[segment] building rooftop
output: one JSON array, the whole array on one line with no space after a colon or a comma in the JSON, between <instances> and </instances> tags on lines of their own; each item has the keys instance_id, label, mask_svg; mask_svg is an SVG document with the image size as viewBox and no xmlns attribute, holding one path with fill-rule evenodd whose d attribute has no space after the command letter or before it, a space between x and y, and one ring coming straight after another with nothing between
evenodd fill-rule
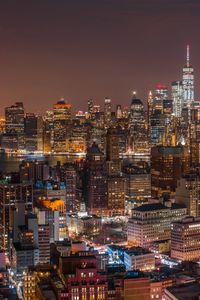
<instances>
[{"instance_id":1,"label":"building rooftop","mask_svg":"<svg viewBox=\"0 0 200 300\"><path fill-rule=\"evenodd\" d=\"M198 300L200 295L200 284L196 282L195 283L191 283L178 285L170 287L169 286L166 290L170 292L174 297L179 300Z\"/></svg>"},{"instance_id":2,"label":"building rooftop","mask_svg":"<svg viewBox=\"0 0 200 300\"><path fill-rule=\"evenodd\" d=\"M187 217L184 218L184 219L174 222L175 223L183 224L194 223L200 223L200 217L187 216Z\"/></svg>"},{"instance_id":3,"label":"building rooftop","mask_svg":"<svg viewBox=\"0 0 200 300\"><path fill-rule=\"evenodd\" d=\"M171 209L183 209L187 207L183 204L173 203L172 202Z\"/></svg>"},{"instance_id":4,"label":"building rooftop","mask_svg":"<svg viewBox=\"0 0 200 300\"><path fill-rule=\"evenodd\" d=\"M143 272L139 271L129 271L125 273L124 279L128 279L139 278L144 278L145 276L145 274Z\"/></svg>"},{"instance_id":5,"label":"building rooftop","mask_svg":"<svg viewBox=\"0 0 200 300\"><path fill-rule=\"evenodd\" d=\"M137 256L151 253L150 251L141 247L134 247L126 249L125 250L124 252L129 255L132 256Z\"/></svg>"},{"instance_id":6,"label":"building rooftop","mask_svg":"<svg viewBox=\"0 0 200 300\"><path fill-rule=\"evenodd\" d=\"M169 208L164 205L160 203L152 203L150 204L145 204L133 209L133 211L143 212L150 211L158 210L169 209Z\"/></svg>"}]
</instances>

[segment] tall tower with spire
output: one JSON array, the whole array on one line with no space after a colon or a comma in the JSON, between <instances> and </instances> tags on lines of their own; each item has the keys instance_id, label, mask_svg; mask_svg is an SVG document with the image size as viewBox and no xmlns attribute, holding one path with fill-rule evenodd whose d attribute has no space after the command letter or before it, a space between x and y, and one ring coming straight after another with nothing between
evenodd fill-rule
<instances>
[{"instance_id":1,"label":"tall tower with spire","mask_svg":"<svg viewBox=\"0 0 200 300\"><path fill-rule=\"evenodd\" d=\"M183 77L182 81L183 87L183 99L184 107L186 107L189 109L191 109L194 102L194 68L191 66L190 61L190 49L188 44L187 46L187 57L186 64L183 68Z\"/></svg>"}]
</instances>

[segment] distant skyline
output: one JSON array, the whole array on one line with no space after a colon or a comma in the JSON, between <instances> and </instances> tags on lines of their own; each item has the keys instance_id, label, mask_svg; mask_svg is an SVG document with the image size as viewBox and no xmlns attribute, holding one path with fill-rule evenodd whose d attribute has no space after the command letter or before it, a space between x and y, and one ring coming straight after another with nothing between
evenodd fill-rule
<instances>
[{"instance_id":1,"label":"distant skyline","mask_svg":"<svg viewBox=\"0 0 200 300\"><path fill-rule=\"evenodd\" d=\"M58 1L52 0L8 0L0 2L0 115L4 115L4 107L12 104L17 101L23 101L27 112L43 113L46 109L51 109L53 104L62 97L73 105L75 110L85 110L87 106L87 100L91 98L97 103L102 104L106 96L112 99L113 107L117 104L126 105L130 104L132 90L136 90L139 98L146 100L148 91L153 90L158 83L170 86L170 82L181 79L183 66L186 62L186 47L189 43L191 62L195 71L195 84L196 100L200 100L200 40L199 36L200 20L200 0L194 0L62 0Z\"/></svg>"}]
</instances>

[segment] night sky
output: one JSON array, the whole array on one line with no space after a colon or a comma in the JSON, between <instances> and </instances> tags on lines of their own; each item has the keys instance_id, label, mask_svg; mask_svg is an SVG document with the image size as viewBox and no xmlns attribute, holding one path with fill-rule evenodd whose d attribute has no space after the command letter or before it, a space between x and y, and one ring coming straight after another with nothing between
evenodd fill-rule
<instances>
[{"instance_id":1,"label":"night sky","mask_svg":"<svg viewBox=\"0 0 200 300\"><path fill-rule=\"evenodd\" d=\"M157 83L163 83L169 85L171 81L181 79L181 73L185 60L187 43L191 45L191 62L195 69L195 82L197 101L200 96L200 0L33 0L0 0L0 113L3 114L4 106L9 105L18 100L24 101L27 112L43 112L51 107L59 98L63 97L74 105L75 109L86 109L88 99L93 98L95 102L102 104L105 96L110 97L115 105L119 103L123 105L129 104L132 90L137 90L139 98L145 100L148 90L153 89Z\"/></svg>"}]
</instances>

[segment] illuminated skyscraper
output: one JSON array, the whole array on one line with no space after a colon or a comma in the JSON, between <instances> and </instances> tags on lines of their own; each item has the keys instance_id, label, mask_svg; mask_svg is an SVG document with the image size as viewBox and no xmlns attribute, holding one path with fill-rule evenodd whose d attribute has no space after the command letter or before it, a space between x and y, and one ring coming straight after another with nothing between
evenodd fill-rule
<instances>
[{"instance_id":1,"label":"illuminated skyscraper","mask_svg":"<svg viewBox=\"0 0 200 300\"><path fill-rule=\"evenodd\" d=\"M145 153L148 148L147 130L146 126L145 117L144 106L143 102L139 99L136 98L134 93L134 95L131 102L130 113L129 125L130 129L130 149L135 153Z\"/></svg>"},{"instance_id":2,"label":"illuminated skyscraper","mask_svg":"<svg viewBox=\"0 0 200 300\"><path fill-rule=\"evenodd\" d=\"M164 100L169 99L168 94L169 96L168 88L167 86L160 84L159 83L156 87L155 91L154 102L154 109L157 110L161 110L159 111L163 112L163 104Z\"/></svg>"},{"instance_id":3,"label":"illuminated skyscraper","mask_svg":"<svg viewBox=\"0 0 200 300\"><path fill-rule=\"evenodd\" d=\"M183 106L183 85L182 81L173 81L171 85L172 91L171 89L171 94L173 102L173 112L176 117L181 117L182 110Z\"/></svg>"},{"instance_id":4,"label":"illuminated skyscraper","mask_svg":"<svg viewBox=\"0 0 200 300\"><path fill-rule=\"evenodd\" d=\"M148 120L148 131L150 132L151 121L151 117L153 113L153 98L152 91L149 91L148 98L147 106Z\"/></svg>"},{"instance_id":5,"label":"illuminated skyscraper","mask_svg":"<svg viewBox=\"0 0 200 300\"><path fill-rule=\"evenodd\" d=\"M111 99L110 99L106 97L104 103L104 114L105 126L106 128L110 127L111 121L111 114L112 108L111 103Z\"/></svg>"},{"instance_id":6,"label":"illuminated skyscraper","mask_svg":"<svg viewBox=\"0 0 200 300\"><path fill-rule=\"evenodd\" d=\"M194 101L194 68L191 66L190 61L189 48L189 44L187 47L187 59L186 64L183 69L183 94L184 106L189 108L190 109Z\"/></svg>"},{"instance_id":7,"label":"illuminated skyscraper","mask_svg":"<svg viewBox=\"0 0 200 300\"><path fill-rule=\"evenodd\" d=\"M53 119L53 111L47 111L46 114L43 119L44 130L43 131L43 148L44 152L50 152L52 150L53 144L53 140L54 136L53 131L54 124Z\"/></svg>"},{"instance_id":8,"label":"illuminated skyscraper","mask_svg":"<svg viewBox=\"0 0 200 300\"><path fill-rule=\"evenodd\" d=\"M24 110L23 103L21 102L17 102L13 105L5 108L5 130L6 134L4 136L3 143L2 141L3 147L4 148L13 149L15 150L24 148Z\"/></svg>"},{"instance_id":9,"label":"illuminated skyscraper","mask_svg":"<svg viewBox=\"0 0 200 300\"><path fill-rule=\"evenodd\" d=\"M117 119L121 119L122 117L122 109L121 105L117 105L116 108L116 117Z\"/></svg>"},{"instance_id":10,"label":"illuminated skyscraper","mask_svg":"<svg viewBox=\"0 0 200 300\"><path fill-rule=\"evenodd\" d=\"M93 114L94 110L93 106L94 108L94 104L92 99L91 99L89 100L88 101L88 110L89 118L91 118Z\"/></svg>"},{"instance_id":11,"label":"illuminated skyscraper","mask_svg":"<svg viewBox=\"0 0 200 300\"><path fill-rule=\"evenodd\" d=\"M121 162L119 158L119 139L118 130L115 128L110 128L109 130L108 128L106 139L106 154L108 173L110 175L117 175L120 173L121 169Z\"/></svg>"},{"instance_id":12,"label":"illuminated skyscraper","mask_svg":"<svg viewBox=\"0 0 200 300\"><path fill-rule=\"evenodd\" d=\"M53 108L54 113L53 117L54 137L54 151L57 152L65 152L66 150L66 144L67 136L69 132L69 126L71 119L71 104L68 104L62 99L56 103Z\"/></svg>"},{"instance_id":13,"label":"illuminated skyscraper","mask_svg":"<svg viewBox=\"0 0 200 300\"><path fill-rule=\"evenodd\" d=\"M6 133L13 133L20 134L24 133L24 110L23 103L21 102L17 102L13 105L5 108L5 123Z\"/></svg>"}]
</instances>

